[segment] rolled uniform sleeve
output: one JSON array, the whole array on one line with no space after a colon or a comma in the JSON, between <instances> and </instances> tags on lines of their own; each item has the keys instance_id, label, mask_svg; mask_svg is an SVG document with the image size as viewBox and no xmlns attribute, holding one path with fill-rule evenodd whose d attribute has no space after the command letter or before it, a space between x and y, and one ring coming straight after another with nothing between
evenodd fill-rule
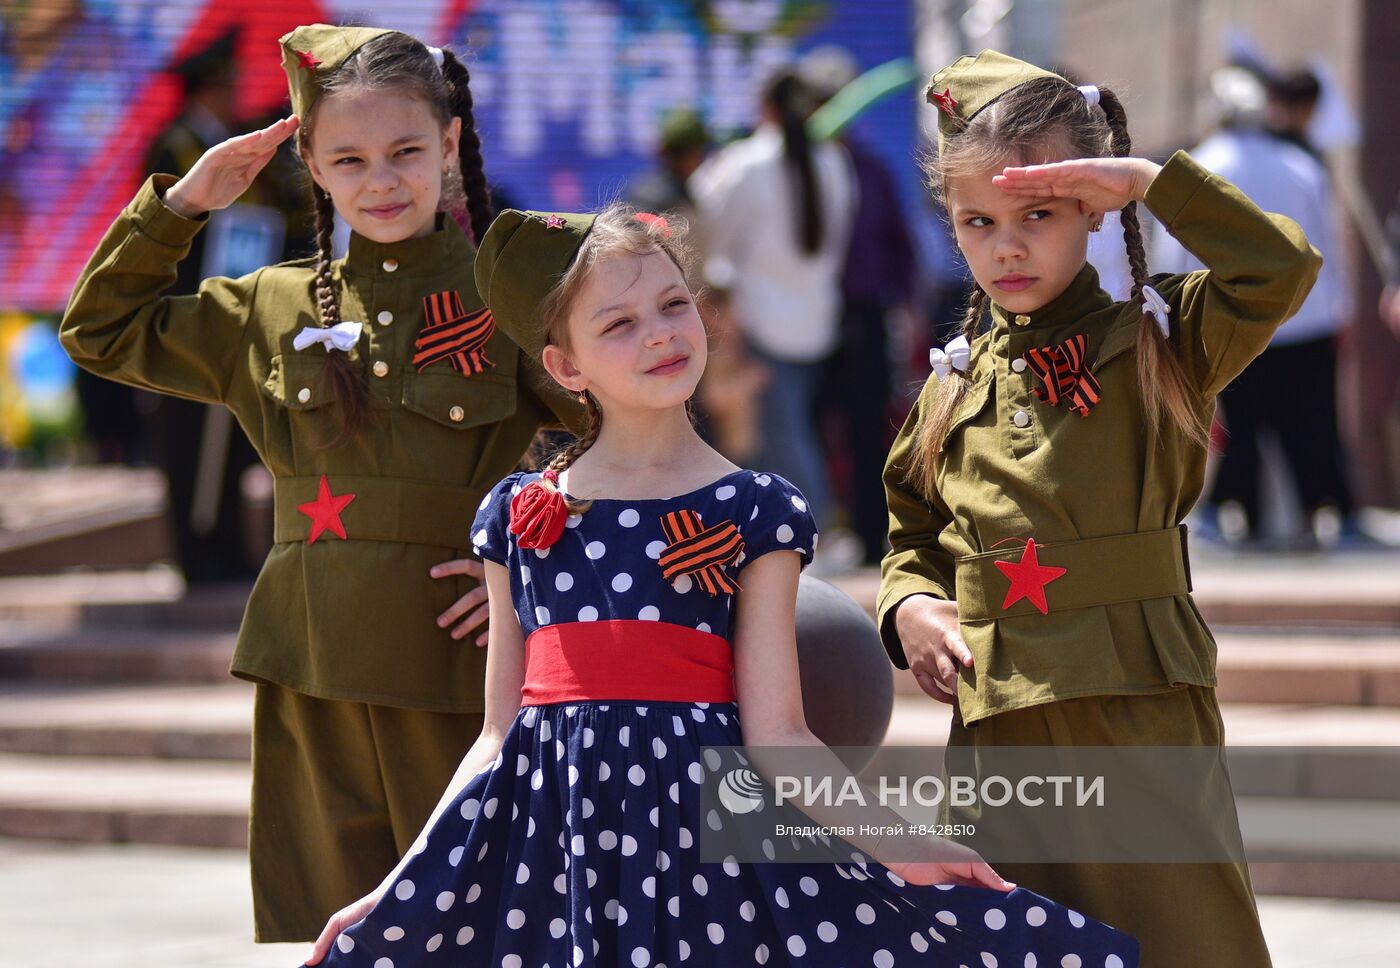
<instances>
[{"instance_id":1,"label":"rolled uniform sleeve","mask_svg":"<svg viewBox=\"0 0 1400 968\"><path fill-rule=\"evenodd\" d=\"M1152 285L1172 307L1173 331L1181 360L1203 397L1216 395L1267 347L1275 331L1301 307L1321 268L1322 258L1293 220L1278 214L1265 213L1230 183L1204 168L1180 150L1163 167L1146 193L1146 204L1171 235L1207 268L1203 271L1153 278Z\"/></svg>"},{"instance_id":2,"label":"rolled uniform sleeve","mask_svg":"<svg viewBox=\"0 0 1400 968\"><path fill-rule=\"evenodd\" d=\"M167 207L160 196L177 180L171 175L153 175L113 223L83 271L60 324L59 340L76 364L92 373L127 384L209 403L225 402L262 270L240 279L212 278L204 281L195 295L162 297L176 278L176 268L207 219L186 219Z\"/></svg>"},{"instance_id":3,"label":"rolled uniform sleeve","mask_svg":"<svg viewBox=\"0 0 1400 968\"><path fill-rule=\"evenodd\" d=\"M951 511L937 497L930 503L906 477L924 414L931 404L937 381L933 376L926 383L899 434L886 462L883 477L889 513L889 536L892 548L881 562L881 582L877 605L877 622L881 637L891 661L897 668L908 669L908 662L895 628L895 614L900 603L912 595L923 594L945 600L953 600L955 584L955 558L939 545L939 536L952 521Z\"/></svg>"}]
</instances>

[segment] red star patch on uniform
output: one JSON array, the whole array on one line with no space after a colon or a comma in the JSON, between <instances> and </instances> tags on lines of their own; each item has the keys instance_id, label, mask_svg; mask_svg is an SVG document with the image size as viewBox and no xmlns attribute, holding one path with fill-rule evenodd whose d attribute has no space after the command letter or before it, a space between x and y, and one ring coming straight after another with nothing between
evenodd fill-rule
<instances>
[{"instance_id":1,"label":"red star patch on uniform","mask_svg":"<svg viewBox=\"0 0 1400 968\"><path fill-rule=\"evenodd\" d=\"M297 510L311 518L311 527L308 543L314 543L322 533L328 529L342 539L346 539L347 535L344 525L340 517L341 512L355 499L356 495L352 493L332 496L326 475L321 475L317 500L299 505Z\"/></svg>"},{"instance_id":2,"label":"red star patch on uniform","mask_svg":"<svg viewBox=\"0 0 1400 968\"><path fill-rule=\"evenodd\" d=\"M547 229L562 229L566 222L559 216L551 214L545 220Z\"/></svg>"},{"instance_id":3,"label":"red star patch on uniform","mask_svg":"<svg viewBox=\"0 0 1400 968\"><path fill-rule=\"evenodd\" d=\"M932 101L945 113L951 116L956 116L954 109L958 103L952 96L949 88L945 87L944 92L940 93L932 91L929 96Z\"/></svg>"},{"instance_id":4,"label":"red star patch on uniform","mask_svg":"<svg viewBox=\"0 0 1400 968\"><path fill-rule=\"evenodd\" d=\"M316 58L309 52L298 50L295 51L300 68L314 71L322 62Z\"/></svg>"},{"instance_id":5,"label":"red star patch on uniform","mask_svg":"<svg viewBox=\"0 0 1400 968\"><path fill-rule=\"evenodd\" d=\"M1048 614L1048 604L1045 592L1045 586L1067 573L1067 568L1039 565L1035 542L1027 538L1025 549L1019 562L995 560L996 567L1007 576L1011 583L1002 606L1005 611L1022 598L1026 598L1043 614Z\"/></svg>"}]
</instances>

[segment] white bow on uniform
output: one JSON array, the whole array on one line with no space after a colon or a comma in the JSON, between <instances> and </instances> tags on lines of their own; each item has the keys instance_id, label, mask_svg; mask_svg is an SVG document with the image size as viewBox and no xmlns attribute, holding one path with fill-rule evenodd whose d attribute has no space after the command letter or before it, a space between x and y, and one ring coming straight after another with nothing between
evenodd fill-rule
<instances>
[{"instance_id":1,"label":"white bow on uniform","mask_svg":"<svg viewBox=\"0 0 1400 968\"><path fill-rule=\"evenodd\" d=\"M965 374L970 361L970 345L965 335L960 335L949 341L943 348L934 347L930 349L929 358L935 374L941 382L954 369Z\"/></svg>"},{"instance_id":2,"label":"white bow on uniform","mask_svg":"<svg viewBox=\"0 0 1400 968\"><path fill-rule=\"evenodd\" d=\"M1164 338L1170 336L1170 327L1168 316L1171 310L1169 305L1158 292L1151 287L1146 285L1140 290L1144 301L1143 313L1153 315Z\"/></svg>"},{"instance_id":3,"label":"white bow on uniform","mask_svg":"<svg viewBox=\"0 0 1400 968\"><path fill-rule=\"evenodd\" d=\"M328 352L332 349L348 352L358 344L363 327L363 322L342 322L332 327L306 326L294 338L293 345L295 350L300 351L318 343L323 344Z\"/></svg>"}]
</instances>

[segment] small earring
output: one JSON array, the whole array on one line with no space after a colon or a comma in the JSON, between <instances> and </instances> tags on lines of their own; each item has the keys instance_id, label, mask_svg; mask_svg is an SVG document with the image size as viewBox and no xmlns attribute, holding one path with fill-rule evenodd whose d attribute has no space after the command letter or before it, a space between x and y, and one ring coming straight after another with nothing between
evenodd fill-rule
<instances>
[{"instance_id":1,"label":"small earring","mask_svg":"<svg viewBox=\"0 0 1400 968\"><path fill-rule=\"evenodd\" d=\"M1090 224L1089 231L1095 233L1101 231L1103 224L1103 220L1101 219Z\"/></svg>"},{"instance_id":2,"label":"small earring","mask_svg":"<svg viewBox=\"0 0 1400 968\"><path fill-rule=\"evenodd\" d=\"M579 403L586 405L588 401L586 391L579 391L577 398Z\"/></svg>"}]
</instances>

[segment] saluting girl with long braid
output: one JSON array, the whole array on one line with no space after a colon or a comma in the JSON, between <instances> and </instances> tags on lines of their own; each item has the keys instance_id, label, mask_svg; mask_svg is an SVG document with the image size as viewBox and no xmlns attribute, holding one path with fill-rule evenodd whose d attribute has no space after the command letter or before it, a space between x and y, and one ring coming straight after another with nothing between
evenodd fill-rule
<instances>
[{"instance_id":1,"label":"saluting girl with long braid","mask_svg":"<svg viewBox=\"0 0 1400 968\"><path fill-rule=\"evenodd\" d=\"M934 698L955 704L950 758L994 757L996 748L1034 746L1220 747L1224 736L1216 698L1215 645L1191 599L1182 520L1202 493L1208 425L1217 395L1265 346L1306 295L1322 262L1293 221L1260 211L1243 194L1178 151L1164 166L1133 156L1121 101L1106 87L1082 86L994 51L959 60L934 76L928 96L939 112L939 151L928 163L929 182L945 207L975 282L961 335L932 353L933 370L888 459L885 476L893 546L883 563L877 618L890 658ZM1238 856L1230 862L1187 864L998 864L1010 877L1139 937L1143 966L1268 965L1247 870ZM1223 764L1158 818L1167 827L1196 824L1238 841L1234 803ZM1113 302L1085 260L1088 236L1111 210L1120 212L1134 284L1128 301ZM1204 272L1148 278L1136 208L1140 201L1208 268Z\"/></svg>"},{"instance_id":2,"label":"saluting girl with long braid","mask_svg":"<svg viewBox=\"0 0 1400 968\"><path fill-rule=\"evenodd\" d=\"M280 38L294 116L210 149L184 178L155 174L119 216L88 263L62 322L61 340L79 365L117 381L230 407L275 478L275 541L248 603L231 671L256 683L250 845L257 940L269 942L313 940L330 914L373 887L414 836L483 724L485 653L462 640L487 618L481 565L470 557L470 521L492 485L517 465L540 427L583 413L569 397L536 390L531 361L493 322L473 284L474 245L492 220L465 65L452 53L389 30L312 25ZM266 268L239 279L208 278L194 296L162 297L207 213L231 204L292 134L309 173L317 220L316 257ZM332 260L330 238L337 213L351 228L348 255ZM471 232L464 234L449 209L465 207Z\"/></svg>"}]
</instances>

